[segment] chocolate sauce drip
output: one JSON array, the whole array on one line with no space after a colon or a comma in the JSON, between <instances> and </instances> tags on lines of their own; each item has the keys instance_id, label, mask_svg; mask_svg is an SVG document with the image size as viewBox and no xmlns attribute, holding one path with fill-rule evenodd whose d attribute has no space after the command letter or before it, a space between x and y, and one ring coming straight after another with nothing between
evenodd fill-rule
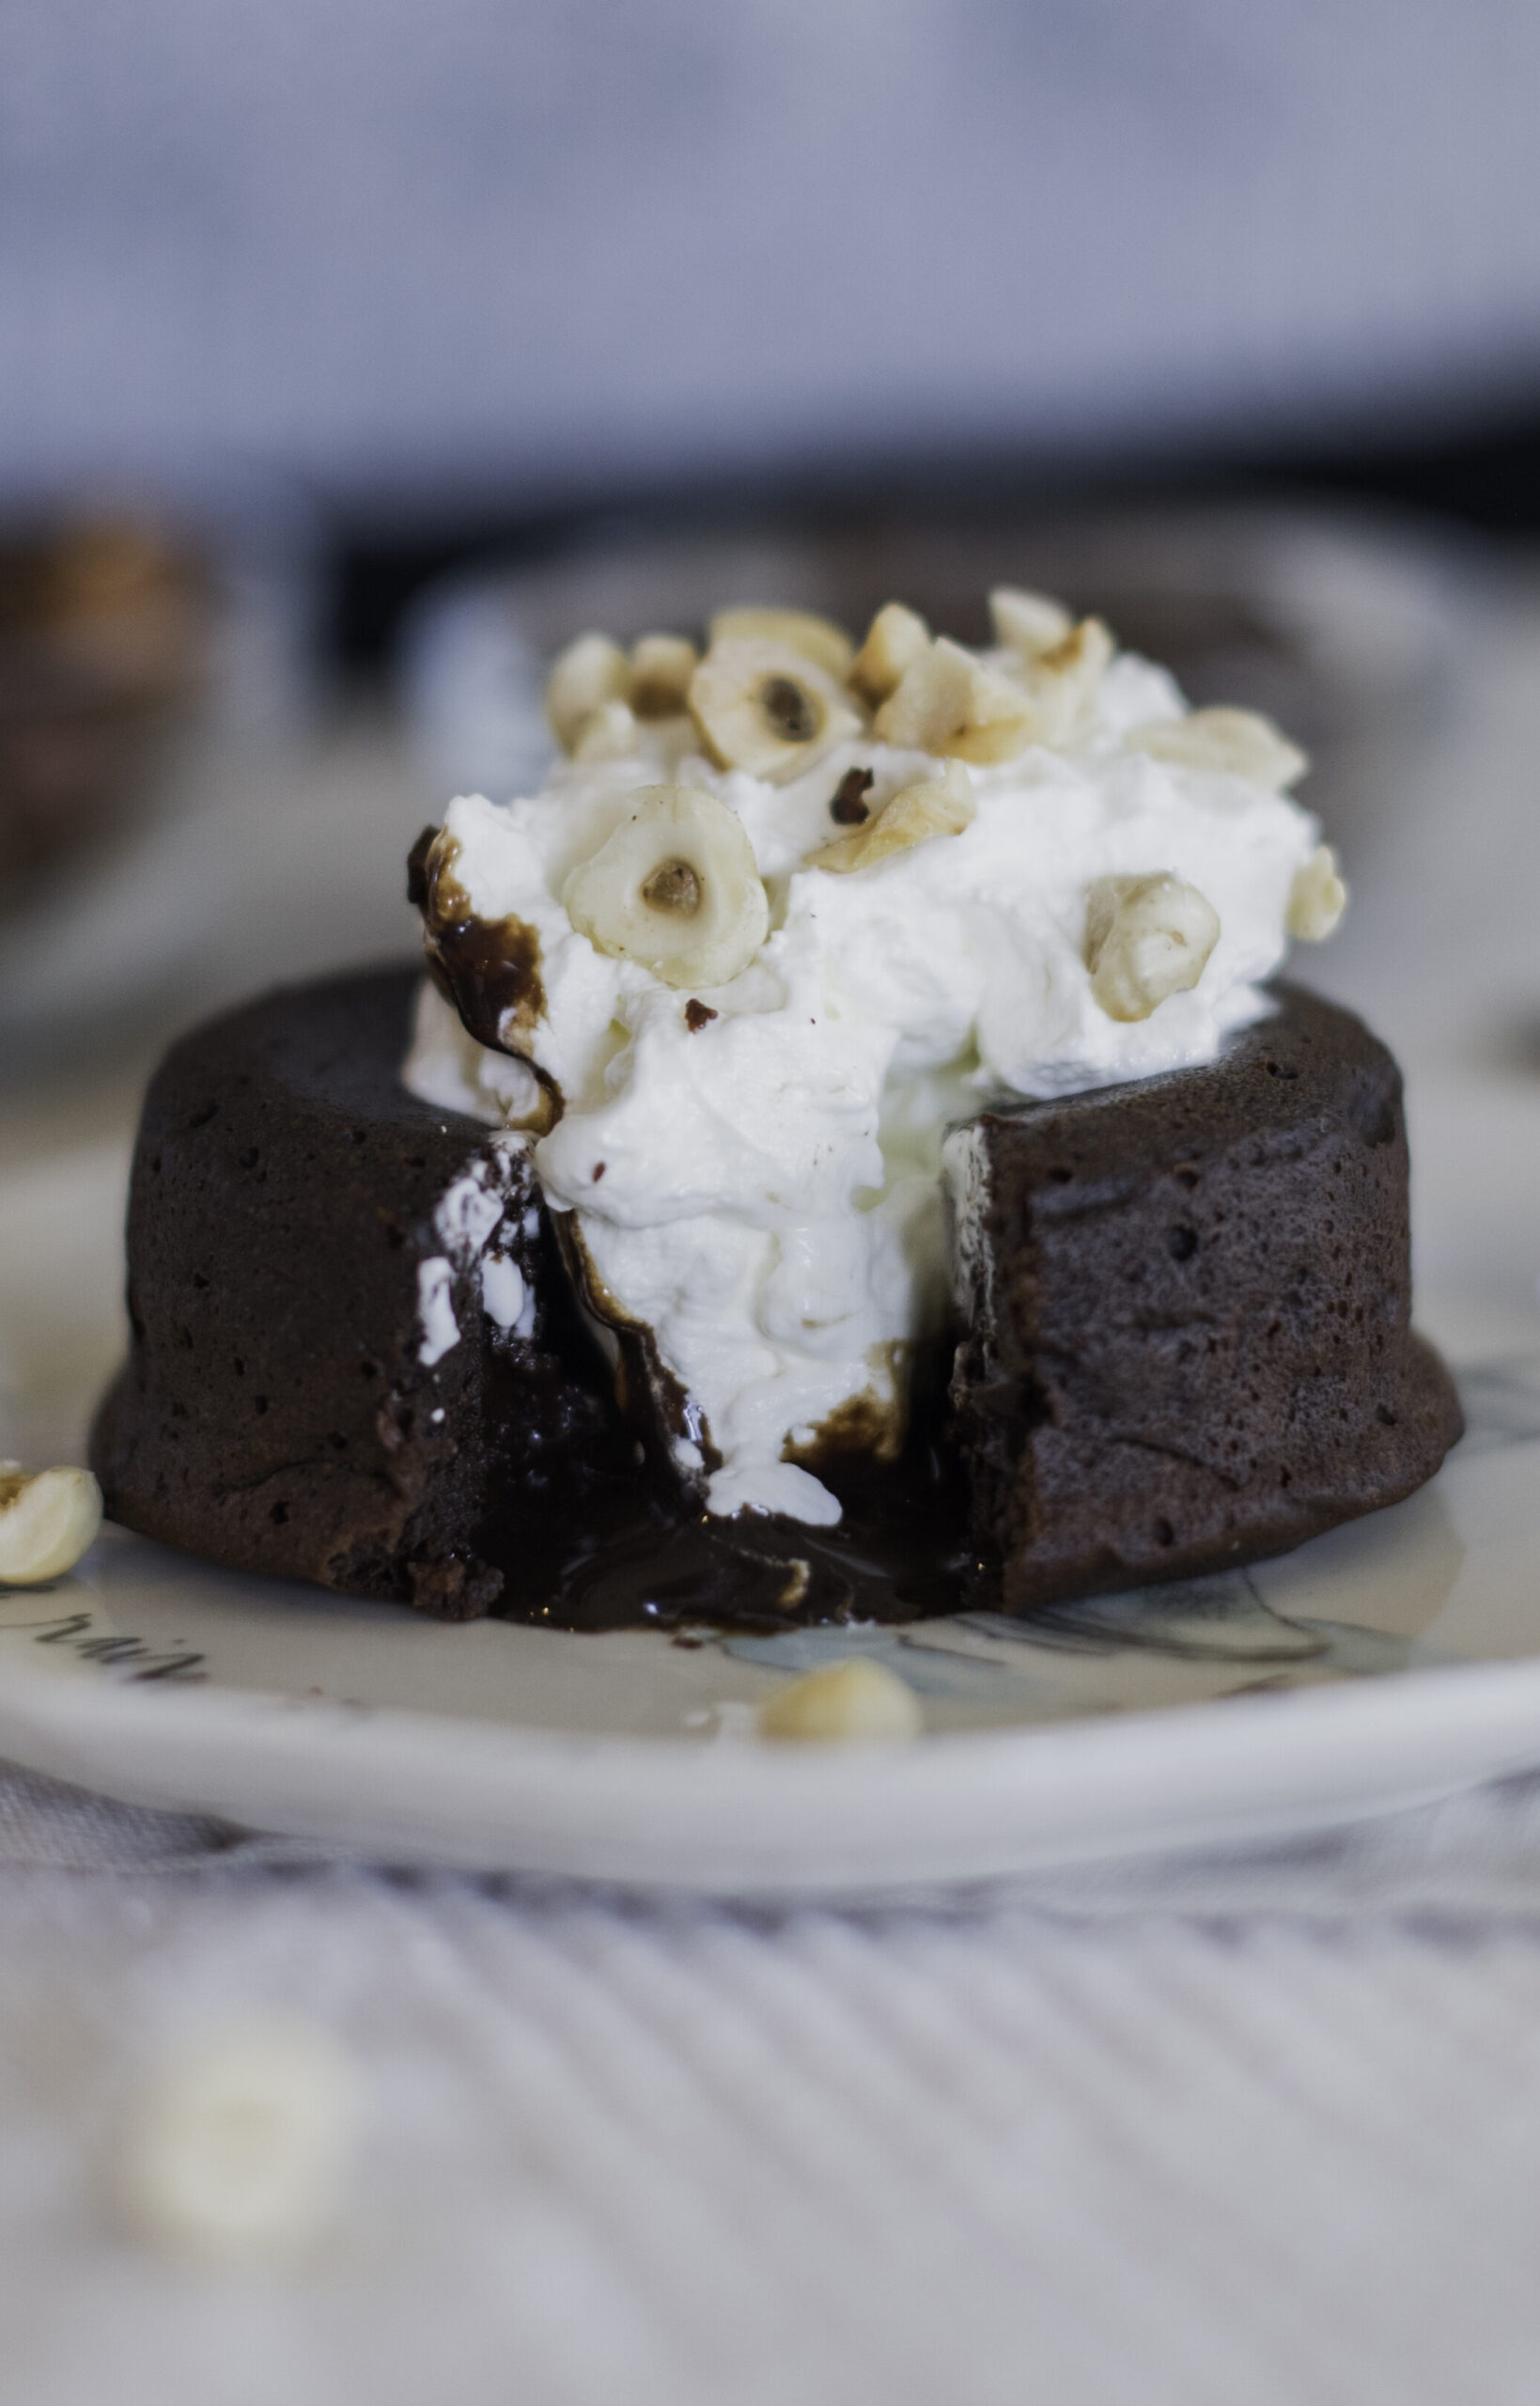
<instances>
[{"instance_id":1,"label":"chocolate sauce drip","mask_svg":"<svg viewBox=\"0 0 1540 2406\"><path fill-rule=\"evenodd\" d=\"M869 820L872 812L865 799L875 782L871 769L857 767L846 772L830 804L831 817L841 826L859 826Z\"/></svg>"},{"instance_id":2,"label":"chocolate sauce drip","mask_svg":"<svg viewBox=\"0 0 1540 2406\"><path fill-rule=\"evenodd\" d=\"M452 870L459 847L441 830L424 829L408 858L408 899L422 913L426 961L430 976L478 1043L506 1053L518 1049L505 1041L505 1023L510 1019L514 1032L530 1032L545 1010L537 930L514 916L490 921L477 917Z\"/></svg>"}]
</instances>

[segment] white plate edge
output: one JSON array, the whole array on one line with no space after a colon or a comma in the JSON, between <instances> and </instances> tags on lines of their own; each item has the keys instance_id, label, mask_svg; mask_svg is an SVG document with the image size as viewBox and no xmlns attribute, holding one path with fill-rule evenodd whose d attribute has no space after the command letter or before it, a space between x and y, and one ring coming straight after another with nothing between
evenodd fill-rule
<instances>
[{"instance_id":1,"label":"white plate edge","mask_svg":"<svg viewBox=\"0 0 1540 2406\"><path fill-rule=\"evenodd\" d=\"M1540 1763L1540 1659L1410 1670L1283 1695L1212 1701L1029 1729L936 1734L901 1748L799 1749L488 1727L392 1708L363 1711L263 1694L83 1686L21 1668L0 1681L0 1754L22 1765L146 1807L216 1816L244 1826L401 1862L598 1880L708 1893L770 1896L971 1881L1217 1842L1216 1815L1236 1840L1380 1813Z\"/></svg>"}]
</instances>

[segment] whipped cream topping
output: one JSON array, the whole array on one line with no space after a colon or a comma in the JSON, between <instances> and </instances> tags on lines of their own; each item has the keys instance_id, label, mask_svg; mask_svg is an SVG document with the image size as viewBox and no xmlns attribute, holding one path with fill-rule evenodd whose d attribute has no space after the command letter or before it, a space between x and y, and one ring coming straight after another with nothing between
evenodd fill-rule
<instances>
[{"instance_id":1,"label":"whipped cream topping","mask_svg":"<svg viewBox=\"0 0 1540 2406\"><path fill-rule=\"evenodd\" d=\"M461 1342L462 1333L453 1305L457 1274L474 1264L478 1268L483 1309L506 1333L527 1337L535 1332L535 1301L517 1264L494 1242L514 1195L527 1182L523 1165L524 1137L508 1132L494 1138L490 1153L477 1161L443 1194L435 1209L432 1227L444 1250L421 1261L417 1274L419 1341L417 1360L431 1368ZM533 1238L538 1226L537 1208L532 1205L523 1214L523 1234ZM476 1117L491 1117L478 1098Z\"/></svg>"},{"instance_id":2,"label":"whipped cream topping","mask_svg":"<svg viewBox=\"0 0 1540 2406\"><path fill-rule=\"evenodd\" d=\"M457 888L478 921L517 920L538 936L540 1006L515 1059L474 1041L438 992L426 987L406 1083L425 1099L499 1123L537 1120L537 1071L560 1095L563 1115L533 1146L547 1202L571 1218L592 1305L612 1320L639 1326L688 1402L674 1448L681 1472L702 1475L710 1512L758 1509L830 1525L841 1508L816 1471L821 1439L897 1445L909 1350L945 1326L948 1285L941 1157L947 1129L996 1101L1055 1095L1208 1061L1229 1033L1267 1010L1259 987L1283 960L1293 883L1317 849L1317 822L1289 798L1226 768L1167 757L1128 737L1185 716L1183 697L1166 672L1128 653L1111 662L1066 742L970 770L972 820L844 875L808 863L840 831L830 805L848 770L870 771L869 810L942 772L938 757L857 735L838 742L791 783L713 765L685 716L627 729L625 757L559 763L542 793L503 804L463 796L446 813L443 845ZM683 990L578 931L562 898L569 878L630 819L638 790L666 782L717 798L745 831L769 902L769 931L748 966L720 986ZM1200 977L1137 1020L1115 1019L1097 998L1086 956L1087 894L1098 880L1164 875L1200 890L1220 926Z\"/></svg>"}]
</instances>

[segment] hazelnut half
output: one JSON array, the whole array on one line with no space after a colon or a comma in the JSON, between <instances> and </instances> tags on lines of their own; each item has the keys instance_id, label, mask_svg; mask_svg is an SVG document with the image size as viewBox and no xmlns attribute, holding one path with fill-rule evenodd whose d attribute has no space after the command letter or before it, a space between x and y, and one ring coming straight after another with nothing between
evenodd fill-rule
<instances>
[{"instance_id":1,"label":"hazelnut half","mask_svg":"<svg viewBox=\"0 0 1540 2406\"><path fill-rule=\"evenodd\" d=\"M623 649L607 635L590 632L575 639L556 659L548 677L545 695L546 713L556 739L564 750L571 754L590 715L611 701L627 702L631 683L631 665Z\"/></svg>"},{"instance_id":2,"label":"hazelnut half","mask_svg":"<svg viewBox=\"0 0 1540 2406\"><path fill-rule=\"evenodd\" d=\"M688 704L708 754L722 767L740 769L776 784L794 779L836 743L861 732L863 721L835 680L811 659L784 643L736 638L716 641L692 677Z\"/></svg>"},{"instance_id":3,"label":"hazelnut half","mask_svg":"<svg viewBox=\"0 0 1540 2406\"><path fill-rule=\"evenodd\" d=\"M102 1496L94 1476L81 1467L56 1467L31 1473L15 1462L0 1462L0 1586L30 1586L58 1578L74 1567L95 1539L102 1518Z\"/></svg>"},{"instance_id":4,"label":"hazelnut half","mask_svg":"<svg viewBox=\"0 0 1540 2406\"><path fill-rule=\"evenodd\" d=\"M720 800L696 789L659 786L638 791L630 816L567 882L563 898L573 925L603 954L635 960L670 987L712 987L731 980L754 959L769 930L769 904L748 836L737 816Z\"/></svg>"},{"instance_id":5,"label":"hazelnut half","mask_svg":"<svg viewBox=\"0 0 1540 2406\"><path fill-rule=\"evenodd\" d=\"M1287 932L1294 938L1309 942L1323 942L1334 932L1346 910L1349 893L1341 876L1335 853L1330 846L1323 844L1317 848L1307 864L1297 873L1291 886L1286 917Z\"/></svg>"},{"instance_id":6,"label":"hazelnut half","mask_svg":"<svg viewBox=\"0 0 1540 2406\"><path fill-rule=\"evenodd\" d=\"M1098 878L1088 889L1083 953L1096 1000L1112 1019L1128 1023L1146 1019L1168 996L1195 987L1219 938L1221 924L1210 902L1197 888L1167 871L1152 875Z\"/></svg>"},{"instance_id":7,"label":"hazelnut half","mask_svg":"<svg viewBox=\"0 0 1540 2406\"><path fill-rule=\"evenodd\" d=\"M763 641L786 648L814 663L837 682L843 683L850 674L853 646L844 628L816 613L771 606L738 606L717 613L709 624L711 647L723 642Z\"/></svg>"}]
</instances>

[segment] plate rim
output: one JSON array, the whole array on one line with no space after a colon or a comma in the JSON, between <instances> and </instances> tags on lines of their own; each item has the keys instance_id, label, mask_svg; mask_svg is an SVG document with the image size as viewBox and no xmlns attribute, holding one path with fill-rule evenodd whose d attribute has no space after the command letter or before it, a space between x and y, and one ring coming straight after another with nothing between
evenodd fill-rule
<instances>
[{"instance_id":1,"label":"plate rim","mask_svg":"<svg viewBox=\"0 0 1540 2406\"><path fill-rule=\"evenodd\" d=\"M239 1827L399 1864L545 1876L717 1896L831 1898L936 1884L957 1886L1233 1842L1255 1842L1390 1812L1540 1763L1540 1657L1408 1669L1286 1692L1098 1715L1020 1728L933 1732L903 1746L793 1746L522 1727L395 1707L364 1707L212 1684L183 1689L74 1681L28 1665L8 1666L0 1680L0 1754L12 1762L140 1807L216 1818Z\"/></svg>"}]
</instances>

